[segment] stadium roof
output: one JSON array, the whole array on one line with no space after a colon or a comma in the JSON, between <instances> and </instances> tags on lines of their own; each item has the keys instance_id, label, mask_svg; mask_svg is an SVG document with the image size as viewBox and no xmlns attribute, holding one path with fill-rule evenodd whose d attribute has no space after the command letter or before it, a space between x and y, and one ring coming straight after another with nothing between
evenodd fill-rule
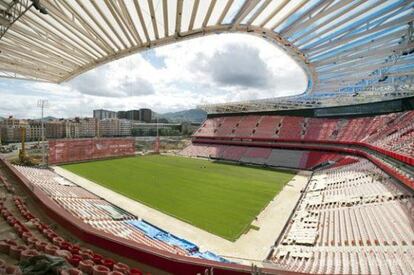
<instances>
[{"instance_id":1,"label":"stadium roof","mask_svg":"<svg viewBox=\"0 0 414 275\"><path fill-rule=\"evenodd\" d=\"M0 76L6 77L39 80L57 83L63 82L100 65L122 57L154 47L205 35L218 33L241 32L263 37L285 50L304 70L308 77L308 86L305 94L309 96L367 91L380 93L399 83L409 84L412 93L414 69L414 2L410 0L213 0L104 0L97 1L79 0L49 0L40 2L49 14L43 14L37 10L40 0L0 0L0 36Z\"/></svg>"}]
</instances>

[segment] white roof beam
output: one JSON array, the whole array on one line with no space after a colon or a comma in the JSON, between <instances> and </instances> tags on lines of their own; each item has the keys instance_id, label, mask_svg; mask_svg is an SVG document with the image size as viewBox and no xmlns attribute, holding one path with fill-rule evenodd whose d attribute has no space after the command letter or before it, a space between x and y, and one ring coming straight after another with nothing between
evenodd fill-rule
<instances>
[{"instance_id":1,"label":"white roof beam","mask_svg":"<svg viewBox=\"0 0 414 275\"><path fill-rule=\"evenodd\" d=\"M355 0L342 0L323 11L316 14L308 20L305 21L301 24L296 27L299 28L306 28L309 26L313 26L311 28L291 41L299 46L296 42L301 40L310 34L314 34L314 30L321 26L319 25L311 25L320 19L331 14L340 9L344 7ZM330 19L321 23L322 26L327 24L333 21L359 6L368 0L360 0L350 5L340 13L338 13L330 18ZM311 40L308 37L307 41Z\"/></svg>"},{"instance_id":2,"label":"white roof beam","mask_svg":"<svg viewBox=\"0 0 414 275\"><path fill-rule=\"evenodd\" d=\"M181 30L182 16L183 4L183 0L177 0L176 18L175 34L178 36L180 36Z\"/></svg>"},{"instance_id":3,"label":"white roof beam","mask_svg":"<svg viewBox=\"0 0 414 275\"><path fill-rule=\"evenodd\" d=\"M25 58L53 67L54 67L58 70L64 71L64 72L69 73L76 67L72 66L68 66L61 63L58 59L53 56L46 55L38 52L33 49L27 47L23 44L16 44L14 40L10 41L10 43L5 43L4 39L0 45L0 49L2 49L18 57Z\"/></svg>"},{"instance_id":4,"label":"white roof beam","mask_svg":"<svg viewBox=\"0 0 414 275\"><path fill-rule=\"evenodd\" d=\"M12 72L27 74L36 77L42 78L48 80L54 80L59 79L60 76L56 74L52 71L48 71L43 67L37 66L31 63L22 63L22 62L18 60L14 60L12 61L8 59L3 56L0 57L0 62L2 69Z\"/></svg>"},{"instance_id":5,"label":"white roof beam","mask_svg":"<svg viewBox=\"0 0 414 275\"><path fill-rule=\"evenodd\" d=\"M67 18L65 14L60 13L60 12L56 7L51 4L51 2L48 2L48 4L44 6L46 7L50 10L55 12L50 12L50 16L60 23L61 25L65 27L65 29L71 33L101 56L103 56L106 51L107 54L111 53L104 47L103 49L99 47L97 47L95 43L96 39L95 40L91 39L91 36L83 29L76 25L74 21Z\"/></svg>"},{"instance_id":6,"label":"white roof beam","mask_svg":"<svg viewBox=\"0 0 414 275\"><path fill-rule=\"evenodd\" d=\"M319 66L322 67L334 64L335 65L341 66L342 63L355 60L357 63L360 59L360 62L364 62L368 59L375 58L380 58L385 56L387 57L390 55L394 54L407 48L405 45L389 45L387 40L379 44L378 44L376 48L362 47L351 52L349 52L335 56L329 58L324 60L318 61L313 63L313 64L317 70Z\"/></svg>"},{"instance_id":7,"label":"white roof beam","mask_svg":"<svg viewBox=\"0 0 414 275\"><path fill-rule=\"evenodd\" d=\"M168 37L169 35L169 30L168 13L168 4L167 0L163 0L163 15L164 29L164 33L165 37Z\"/></svg>"},{"instance_id":8,"label":"white roof beam","mask_svg":"<svg viewBox=\"0 0 414 275\"><path fill-rule=\"evenodd\" d=\"M118 51L122 48L121 47L119 44L119 42L116 42L103 26L97 20L91 13L83 4L80 0L75 0L76 2L87 15L102 32L106 37L113 45ZM92 26L91 28L93 29Z\"/></svg>"},{"instance_id":9,"label":"white roof beam","mask_svg":"<svg viewBox=\"0 0 414 275\"><path fill-rule=\"evenodd\" d=\"M81 66L89 62L89 60L83 55L78 52L73 51L73 49L68 47L69 46L65 44L51 36L46 38L44 34L38 33L34 33L14 24L13 28L13 32L26 39L32 42L38 46L48 51L58 54L67 60L69 60L73 63ZM72 54L68 54L68 52L72 52Z\"/></svg>"},{"instance_id":10,"label":"white roof beam","mask_svg":"<svg viewBox=\"0 0 414 275\"><path fill-rule=\"evenodd\" d=\"M331 37L330 41L334 41L336 37L340 36L345 35L350 32L360 27L361 27L362 24L367 24L370 22L364 22L360 25L355 26L352 28L348 29L346 28L341 30L337 30L335 33L335 37ZM323 45L327 43L327 41L318 41L315 43L311 43L312 45L312 50L314 47L315 49L317 45ZM402 7L398 7L387 11L383 10L381 13L381 15L394 11L401 8ZM371 6L371 8L374 8L376 6ZM317 35L320 37L322 34ZM343 22L341 23L345 23L347 22ZM327 31L323 32L326 33L326 32ZM306 49L303 50L306 51ZM354 14L353 17L355 16Z\"/></svg>"},{"instance_id":11,"label":"white roof beam","mask_svg":"<svg viewBox=\"0 0 414 275\"><path fill-rule=\"evenodd\" d=\"M121 9L123 17L125 17L126 21L126 26L134 38L136 42L137 45L141 45L142 44L142 40L131 17L130 13L128 9L125 4L124 0L121 0L117 2L119 5Z\"/></svg>"},{"instance_id":12,"label":"white roof beam","mask_svg":"<svg viewBox=\"0 0 414 275\"><path fill-rule=\"evenodd\" d=\"M256 18L261 14L272 1L273 0L265 0L262 4L254 13L249 19L246 24L249 25L251 25Z\"/></svg>"},{"instance_id":13,"label":"white roof beam","mask_svg":"<svg viewBox=\"0 0 414 275\"><path fill-rule=\"evenodd\" d=\"M62 34L60 30L52 26L55 30L55 31L51 29L48 29L31 18L29 17L25 17L25 19L20 19L20 22L25 23L27 27L28 26L30 26L33 30L35 26L37 29L42 31L44 36L47 37L53 37L58 41L64 42L68 44L75 51L79 53L86 59L90 61L95 59L97 56L90 50L80 45L74 41L66 34ZM27 19L27 24L26 22Z\"/></svg>"},{"instance_id":14,"label":"white roof beam","mask_svg":"<svg viewBox=\"0 0 414 275\"><path fill-rule=\"evenodd\" d=\"M103 20L110 29L111 30L113 35L115 35L124 48L127 48L127 44L125 42L121 37L119 34L115 29L107 17L95 1L90 1L90 2Z\"/></svg>"},{"instance_id":15,"label":"white roof beam","mask_svg":"<svg viewBox=\"0 0 414 275\"><path fill-rule=\"evenodd\" d=\"M149 36L147 27L145 23L145 22L140 5L139 4L138 0L134 0L134 3L139 20L140 20L141 26L144 32L144 34L148 44L150 44L151 40Z\"/></svg>"},{"instance_id":16,"label":"white roof beam","mask_svg":"<svg viewBox=\"0 0 414 275\"><path fill-rule=\"evenodd\" d=\"M147 0L150 12L151 19L153 27L155 38L156 39L158 40L159 38L159 36L157 24L155 13L153 2L153 0Z\"/></svg>"},{"instance_id":17,"label":"white roof beam","mask_svg":"<svg viewBox=\"0 0 414 275\"><path fill-rule=\"evenodd\" d=\"M120 13L117 6L115 4L113 0L104 0L112 16L115 20L120 28L122 32L127 39L131 46L138 44L139 43L134 43L133 38L132 40L131 34L126 28L125 26L127 25L124 18L123 17Z\"/></svg>"},{"instance_id":18,"label":"white roof beam","mask_svg":"<svg viewBox=\"0 0 414 275\"><path fill-rule=\"evenodd\" d=\"M30 39L29 38L24 36L20 37L19 37L12 33L8 33L8 34L7 38L10 38L13 44L11 45L19 45L24 47L33 51L35 51L46 56L49 56L53 58L60 64L64 66L73 70L75 68L79 66L79 63L77 63L67 58L63 55L62 55L55 53L55 50L51 50L50 48L47 48L39 46L40 45L44 46L40 43L40 41L35 43L37 44L30 43ZM6 39L3 39L0 45L5 42Z\"/></svg>"},{"instance_id":19,"label":"white roof beam","mask_svg":"<svg viewBox=\"0 0 414 275\"><path fill-rule=\"evenodd\" d=\"M288 13L281 18L283 19L278 20L278 22L273 25L270 29L274 30L275 29L286 20L293 14L295 13L305 5L309 0L304 0L293 9Z\"/></svg>"},{"instance_id":20,"label":"white roof beam","mask_svg":"<svg viewBox=\"0 0 414 275\"><path fill-rule=\"evenodd\" d=\"M221 25L224 19L228 12L234 1L235 0L228 0L221 14L216 23L216 25Z\"/></svg>"},{"instance_id":21,"label":"white roof beam","mask_svg":"<svg viewBox=\"0 0 414 275\"><path fill-rule=\"evenodd\" d=\"M263 27L279 13L289 2L289 0L283 0L283 2L278 5L266 18L260 25L260 27Z\"/></svg>"},{"instance_id":22,"label":"white roof beam","mask_svg":"<svg viewBox=\"0 0 414 275\"><path fill-rule=\"evenodd\" d=\"M233 20L232 25L233 23L233 27L237 27L246 16L259 4L260 0L253 0L249 1L246 1L239 11L238 13Z\"/></svg>"},{"instance_id":23,"label":"white roof beam","mask_svg":"<svg viewBox=\"0 0 414 275\"><path fill-rule=\"evenodd\" d=\"M309 17L310 18L312 14L322 8L328 6L333 2L333 0L329 0L327 1L321 1L305 13L304 13L296 19L288 26L283 29L280 33L280 34L284 36L288 36L295 30L297 30L297 25L301 23L306 17Z\"/></svg>"},{"instance_id":24,"label":"white roof beam","mask_svg":"<svg viewBox=\"0 0 414 275\"><path fill-rule=\"evenodd\" d=\"M204 28L206 27L211 16L213 10L216 4L217 0L212 0L210 4L207 12L202 24L203 29Z\"/></svg>"},{"instance_id":25,"label":"white roof beam","mask_svg":"<svg viewBox=\"0 0 414 275\"><path fill-rule=\"evenodd\" d=\"M193 6L192 10L191 15L189 26L189 31L193 30L193 28L194 24L198 9L199 5L199 0L194 0L193 2Z\"/></svg>"},{"instance_id":26,"label":"white roof beam","mask_svg":"<svg viewBox=\"0 0 414 275\"><path fill-rule=\"evenodd\" d=\"M309 55L315 55L322 52L336 47L336 46L340 46L364 36L383 30L402 25L402 24L410 22L413 18L412 15L406 15L408 16L401 17L393 21L391 21L383 25L378 26L366 31L362 32L349 36L342 36L340 39L332 41L331 42L311 49L310 51L306 52Z\"/></svg>"},{"instance_id":27,"label":"white roof beam","mask_svg":"<svg viewBox=\"0 0 414 275\"><path fill-rule=\"evenodd\" d=\"M406 32L405 30L395 31L392 35L390 35L377 39L373 39L366 43L361 45L357 46L341 51L341 53L336 54L335 57L339 58L340 56L354 54L357 50L369 48L371 44L372 45L374 46L381 42L386 42L397 39L403 36ZM328 54L333 54L334 50L331 51L322 53L318 56L314 56L311 60L313 59L317 59L322 56Z\"/></svg>"},{"instance_id":28,"label":"white roof beam","mask_svg":"<svg viewBox=\"0 0 414 275\"><path fill-rule=\"evenodd\" d=\"M62 1L61 4L65 6L65 8L69 10L79 22L88 32L88 33L93 35L94 37L100 41L100 45L104 47L104 50L108 53L114 53L114 50L101 35L92 28L76 10L65 1ZM89 15L89 11L83 11ZM81 6L82 10L84 9ZM59 9L62 10L62 8Z\"/></svg>"}]
</instances>

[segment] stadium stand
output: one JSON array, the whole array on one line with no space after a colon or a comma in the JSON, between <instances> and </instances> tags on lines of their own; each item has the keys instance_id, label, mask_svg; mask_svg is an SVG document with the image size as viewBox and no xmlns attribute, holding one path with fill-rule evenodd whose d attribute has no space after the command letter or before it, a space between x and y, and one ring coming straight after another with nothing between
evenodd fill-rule
<instances>
[{"instance_id":1,"label":"stadium stand","mask_svg":"<svg viewBox=\"0 0 414 275\"><path fill-rule=\"evenodd\" d=\"M338 167L323 169L314 173L285 231L269 257L270 262L281 264L293 271L311 273L346 274L412 274L414 270L412 259L414 255L414 233L412 229L414 209L414 194L398 183L380 169L367 160L360 159L358 162Z\"/></svg>"},{"instance_id":2,"label":"stadium stand","mask_svg":"<svg viewBox=\"0 0 414 275\"><path fill-rule=\"evenodd\" d=\"M285 270L311 273L414 274L412 190L406 190L405 185L414 190L414 148L413 110L414 102L414 42L413 0L368 1L347 0L313 1L304 0L290 1L181 1L79 1L1 0L2 10L0 17L0 77L62 83L108 62L151 48L206 35L226 33L245 33L260 37L278 46L302 68L307 80L306 88L297 95L237 102L210 104L202 107L211 115L220 116L227 114L231 116L209 118L193 137L193 144L183 151L184 155L197 156L263 165L292 167L316 170L286 230L268 261L280 268L268 271L279 275ZM182 240L168 238L168 234L106 203L101 199L42 170L21 172L4 161L8 169L37 201L56 220L79 232L80 237L89 238L92 244L106 244L106 250L114 249L178 274L207 274L209 265L199 261L200 255L191 251L193 246ZM71 264L88 274L105 274L123 265L69 242L31 213L21 197L15 195L16 186L1 173L0 213L19 240L0 240L0 250L15 259L28 257L40 251L55 255L62 249L83 257L68 257ZM266 273L254 266L224 266L214 262L214 274ZM132 250L117 238L111 240L103 231L146 245ZM85 149L69 150L64 159L85 160ZM158 247L163 251L192 254L191 260L171 253L156 257L157 249L149 251L147 247ZM400 112L375 116L371 115L387 111ZM206 252L203 257L215 260L213 254ZM78 225L68 222L73 219L84 221ZM338 118L314 118L326 114ZM351 118L347 115L370 115ZM129 274L142 274L131 269ZM283 95L275 85L276 94ZM31 222L36 226L32 228L25 222ZM135 148L130 147L131 156Z\"/></svg>"},{"instance_id":3,"label":"stadium stand","mask_svg":"<svg viewBox=\"0 0 414 275\"><path fill-rule=\"evenodd\" d=\"M2 240L0 240L0 251L1 257L8 255L7 261L0 260L0 270L1 274L22 274L20 268L12 263L17 263L21 260L27 260L34 256L47 255L61 257L66 260L68 265L62 269L61 274L80 274L83 272L90 274L97 270L102 271L98 274L109 274L111 271L138 275L143 273L137 268L131 268L126 264L117 261L99 254L95 251L73 242L57 232L55 226L49 225L33 213L25 203L25 198L18 195L7 175L0 170L0 212L2 217L5 221L2 225ZM39 176L44 180L49 178ZM50 180L45 184L50 184ZM5 239L4 236L10 236ZM81 195L85 193L78 193ZM7 223L8 228L5 227Z\"/></svg>"},{"instance_id":4,"label":"stadium stand","mask_svg":"<svg viewBox=\"0 0 414 275\"><path fill-rule=\"evenodd\" d=\"M242 120L249 121L249 126L256 125L247 129L238 129L248 124L243 124L237 123L243 118L239 116L224 118L225 124L220 124L213 123L219 118L209 118L193 136L193 142L202 142L204 138L209 139L214 138L215 140L233 138L250 141L268 139L273 141L286 142L304 142L325 143L353 145L362 145L406 163L414 165L413 149L414 147L414 127L412 121L414 121L414 111L394 113L372 117L354 118L338 118L334 119L294 117L290 116L258 116L246 117ZM237 133L251 133L251 135L241 135ZM227 130L223 129L227 126Z\"/></svg>"},{"instance_id":5,"label":"stadium stand","mask_svg":"<svg viewBox=\"0 0 414 275\"><path fill-rule=\"evenodd\" d=\"M298 169L305 169L309 170L330 160L335 161L350 157L341 154L322 152L315 152L303 150L289 150L279 149L261 148L240 146L218 145L211 145L191 144L179 153L184 156L208 158L220 160L226 160L249 164L264 165L274 167L280 167Z\"/></svg>"},{"instance_id":6,"label":"stadium stand","mask_svg":"<svg viewBox=\"0 0 414 275\"><path fill-rule=\"evenodd\" d=\"M410 111L367 117L315 118L272 115L252 116L248 119L251 129L238 129L242 124L230 123L239 119L231 119L226 126L233 129L233 135L219 135L218 131L204 129L194 133L192 145L181 152L185 155L195 156L194 152L208 151L208 147L241 146L247 147L239 162L284 167L292 167L315 170L291 218L268 258L270 264L295 272L326 274L410 274L414 272L412 260L414 253L414 232L412 228L414 221L414 194L409 188L414 189L414 181L412 167L414 163L414 111ZM201 157L220 158L227 156L202 154ZM211 125L208 118L201 128ZM236 133L252 133L246 136Z\"/></svg>"},{"instance_id":7,"label":"stadium stand","mask_svg":"<svg viewBox=\"0 0 414 275\"><path fill-rule=\"evenodd\" d=\"M228 261L207 251L202 253L197 246L191 243L159 229L127 212L82 188L77 186L56 174L52 170L34 168L21 166L14 166L17 170L29 180L34 186L38 187L54 200L56 203L82 222L90 225L95 228L122 238L175 254L202 258L206 258L222 262ZM153 228L149 233L144 230L148 228Z\"/></svg>"}]
</instances>

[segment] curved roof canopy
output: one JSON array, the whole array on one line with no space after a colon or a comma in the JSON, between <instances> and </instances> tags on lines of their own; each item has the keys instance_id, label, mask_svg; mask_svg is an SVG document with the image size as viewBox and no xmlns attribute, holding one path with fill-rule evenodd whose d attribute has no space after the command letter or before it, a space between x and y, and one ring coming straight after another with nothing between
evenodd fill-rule
<instances>
[{"instance_id":1,"label":"curved roof canopy","mask_svg":"<svg viewBox=\"0 0 414 275\"><path fill-rule=\"evenodd\" d=\"M309 81L306 95L320 95L359 91L365 87L388 87L399 81L409 82L412 88L414 69L414 2L410 0L98 0L41 0L41 5L49 11L47 15L41 13L31 5L38 4L39 0L0 0L0 23L1 27L0 54L0 76L6 77L30 79L59 83L70 79L101 64L153 47L214 33L243 32L263 37L283 48L305 70Z\"/></svg>"}]
</instances>

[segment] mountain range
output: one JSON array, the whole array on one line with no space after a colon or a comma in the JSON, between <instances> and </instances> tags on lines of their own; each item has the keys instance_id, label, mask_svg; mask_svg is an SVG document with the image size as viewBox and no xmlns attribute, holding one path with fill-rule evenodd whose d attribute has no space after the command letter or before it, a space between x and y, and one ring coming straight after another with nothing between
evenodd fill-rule
<instances>
[{"instance_id":1,"label":"mountain range","mask_svg":"<svg viewBox=\"0 0 414 275\"><path fill-rule=\"evenodd\" d=\"M206 118L208 114L204 111L200 109L188 109L190 110L186 110L175 112L171 112L160 114L154 113L155 118L157 116L160 118L164 118L168 120L170 122L176 123L185 122L190 122L199 123L203 122ZM44 117L45 122L46 121L51 120L55 120L56 118L52 116L48 116ZM6 118L0 117L0 121L4 120Z\"/></svg>"},{"instance_id":2,"label":"mountain range","mask_svg":"<svg viewBox=\"0 0 414 275\"><path fill-rule=\"evenodd\" d=\"M176 112L172 112L161 114L160 113L158 117L167 119L170 122L192 122L199 123L203 122L206 118L208 114L204 111L200 109L190 109L188 110L180 111Z\"/></svg>"}]
</instances>

